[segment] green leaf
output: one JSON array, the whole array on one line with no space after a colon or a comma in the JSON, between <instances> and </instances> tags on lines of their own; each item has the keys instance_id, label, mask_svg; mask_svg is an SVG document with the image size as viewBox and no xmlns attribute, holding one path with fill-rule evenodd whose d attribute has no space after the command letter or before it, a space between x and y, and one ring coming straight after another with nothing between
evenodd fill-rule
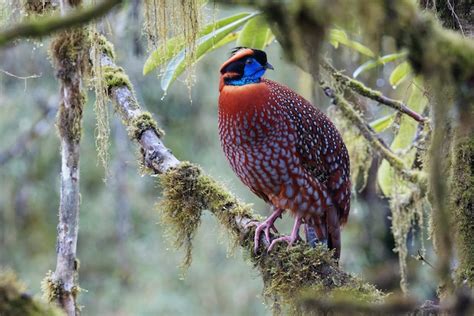
<instances>
[{"instance_id":1,"label":"green leaf","mask_svg":"<svg viewBox=\"0 0 474 316\"><path fill-rule=\"evenodd\" d=\"M176 36L166 41L165 45L159 47L150 54L144 65L143 70L143 75L146 75L156 68L167 62L174 57L184 48L186 44L184 36ZM252 13L240 13L235 15L221 19L215 22L216 23L211 23L203 27L198 33L198 38L202 37L214 31L222 28L230 24L243 18L248 17Z\"/></svg>"},{"instance_id":2,"label":"green leaf","mask_svg":"<svg viewBox=\"0 0 474 316\"><path fill-rule=\"evenodd\" d=\"M331 29L329 35L329 40L332 45L336 48L338 48L338 45L341 44L351 48L366 56L373 57L375 56L371 49L360 43L352 40L348 37L345 31L338 29Z\"/></svg>"},{"instance_id":3,"label":"green leaf","mask_svg":"<svg viewBox=\"0 0 474 316\"><path fill-rule=\"evenodd\" d=\"M263 50L267 44L267 40L271 33L271 31L264 17L260 15L248 21L244 26L237 40L237 46L241 46Z\"/></svg>"},{"instance_id":4,"label":"green leaf","mask_svg":"<svg viewBox=\"0 0 474 316\"><path fill-rule=\"evenodd\" d=\"M198 39L196 44L195 61L199 60L201 58L207 53L215 48L219 47L221 41L234 31L243 25L249 20L259 15L261 13L254 13L231 23L208 34ZM193 62L186 59L185 49L182 49L177 55L170 60L163 74L161 81L161 87L165 92L169 88L171 83Z\"/></svg>"},{"instance_id":5,"label":"green leaf","mask_svg":"<svg viewBox=\"0 0 474 316\"><path fill-rule=\"evenodd\" d=\"M356 78L363 72L377 67L379 64L378 60L369 60L358 67L353 73L353 77Z\"/></svg>"},{"instance_id":6,"label":"green leaf","mask_svg":"<svg viewBox=\"0 0 474 316\"><path fill-rule=\"evenodd\" d=\"M392 123L395 117L396 113L393 113L378 119L370 123L370 126L373 128L375 132L379 133L383 131L389 127Z\"/></svg>"},{"instance_id":7,"label":"green leaf","mask_svg":"<svg viewBox=\"0 0 474 316\"><path fill-rule=\"evenodd\" d=\"M355 78L363 72L377 67L378 66L383 65L389 62L392 62L401 58L405 58L406 56L406 52L402 52L402 53L391 54L382 56L376 59L373 59L366 62L360 66L354 71L353 76Z\"/></svg>"},{"instance_id":8,"label":"green leaf","mask_svg":"<svg viewBox=\"0 0 474 316\"><path fill-rule=\"evenodd\" d=\"M406 62L401 63L395 67L395 68L392 72L389 78L390 83L394 89L402 82L406 79L411 72L411 68L408 62L404 61Z\"/></svg>"},{"instance_id":9,"label":"green leaf","mask_svg":"<svg viewBox=\"0 0 474 316\"><path fill-rule=\"evenodd\" d=\"M346 32L342 30L338 29L331 29L329 33L329 40L332 45L337 49L339 45L339 43L346 41L348 41L348 38Z\"/></svg>"},{"instance_id":10,"label":"green leaf","mask_svg":"<svg viewBox=\"0 0 474 316\"><path fill-rule=\"evenodd\" d=\"M378 58L378 60L382 65L387 63L395 61L399 59L405 58L407 55L407 53L405 52L400 52L402 53L397 53L385 55Z\"/></svg>"},{"instance_id":11,"label":"green leaf","mask_svg":"<svg viewBox=\"0 0 474 316\"><path fill-rule=\"evenodd\" d=\"M416 149L410 147L416 135L418 123L411 118L404 115L401 118L399 132L395 137L390 147L396 153L400 151L405 151L404 155L400 157L404 162L407 167L412 167L416 153ZM403 190L410 190L405 180L395 179L395 172L387 161L383 160L379 168L377 176L378 184L385 196L390 196L394 191L394 185L398 187L397 191L399 194ZM422 113L429 101L422 91L423 83L420 78L415 78L412 83L409 97L407 103L408 107L417 112Z\"/></svg>"}]
</instances>

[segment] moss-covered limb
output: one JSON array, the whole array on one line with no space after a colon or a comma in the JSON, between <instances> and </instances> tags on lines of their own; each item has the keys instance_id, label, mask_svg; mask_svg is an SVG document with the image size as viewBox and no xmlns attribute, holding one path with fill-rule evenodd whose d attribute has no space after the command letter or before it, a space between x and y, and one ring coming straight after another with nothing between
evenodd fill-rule
<instances>
[{"instance_id":1,"label":"moss-covered limb","mask_svg":"<svg viewBox=\"0 0 474 316\"><path fill-rule=\"evenodd\" d=\"M470 288L474 288L474 168L473 164L474 158L474 134L463 134L459 129L455 135L452 153L453 156L450 182L451 188L451 199L450 207L452 211L454 223L456 228L456 246L459 260L459 264L457 270L457 281L460 285L466 280Z\"/></svg>"},{"instance_id":2,"label":"moss-covered limb","mask_svg":"<svg viewBox=\"0 0 474 316\"><path fill-rule=\"evenodd\" d=\"M0 47L7 45L17 39L34 37L32 38L38 38L47 36L54 32L85 24L108 13L112 8L123 2L123 0L104 0L104 1L95 6L86 8L81 10L75 10L67 16L62 16L46 17L40 20L29 21L15 26L0 33Z\"/></svg>"},{"instance_id":3,"label":"moss-covered limb","mask_svg":"<svg viewBox=\"0 0 474 316\"><path fill-rule=\"evenodd\" d=\"M319 83L324 92L331 98L333 103L338 107L346 118L356 126L369 143L373 149L389 162L392 167L406 180L419 184L422 189L426 188L426 180L423 174L419 171L412 170L408 169L404 162L396 155L364 120L361 116L343 96L334 92L333 88L329 86L326 82L322 81Z\"/></svg>"},{"instance_id":4,"label":"moss-covered limb","mask_svg":"<svg viewBox=\"0 0 474 316\"><path fill-rule=\"evenodd\" d=\"M388 106L396 110L409 116L415 120L419 122L424 122L428 119L419 114L412 110L406 105L402 102L398 100L392 99L385 96L379 91L370 88L366 86L361 82L345 75L338 71L331 65L327 61L322 61L321 65L341 86L350 88L354 92Z\"/></svg>"},{"instance_id":5,"label":"moss-covered limb","mask_svg":"<svg viewBox=\"0 0 474 316\"><path fill-rule=\"evenodd\" d=\"M53 40L50 48L52 59L60 85L60 102L57 119L57 125L61 148L60 198L58 231L57 238L57 254L56 269L50 276L50 284L57 290L49 291L48 297L63 309L68 316L74 316L80 312L76 301L79 290L78 279L77 243L78 237L80 196L79 185L80 172L79 163L80 142L82 131L82 118L85 101L85 93L82 86L83 75L87 68L87 56L90 46L88 34L85 28L75 28L61 33ZM73 1L61 1L61 13L72 10L70 3ZM81 1L75 1L77 5Z\"/></svg>"},{"instance_id":6,"label":"moss-covered limb","mask_svg":"<svg viewBox=\"0 0 474 316\"><path fill-rule=\"evenodd\" d=\"M452 213L449 207L450 192L449 191L448 180L450 164L450 158L453 144L452 139L452 126L448 120L446 120L447 108L441 106L437 111L433 111L433 122L435 127L433 133L428 155L427 164L430 171L429 176L429 187L428 196L432 206L431 219L431 234L433 242L433 247L437 255L436 271L439 280L438 291L438 295L443 301L453 294L454 290L454 284L451 271L451 263L454 252L454 235L455 227L453 226ZM448 102L448 96L441 97L442 89L439 85L436 98L438 102Z\"/></svg>"},{"instance_id":7,"label":"moss-covered limb","mask_svg":"<svg viewBox=\"0 0 474 316\"><path fill-rule=\"evenodd\" d=\"M289 248L285 245L279 245L268 254L262 242L258 252L254 255L254 229L248 228L248 223L258 220L248 205L241 203L218 183L208 176L203 174L199 168L192 164L184 162L161 176L161 183L163 190L163 198L158 208L161 213L164 226L167 230L167 234L173 237L177 246L184 246L186 250L185 265L190 264L192 239L199 224L202 211L208 209L216 218L229 235L232 242L242 247L252 263L262 276L265 288L264 293L267 298L277 298L280 303L295 309L297 303L297 299L302 291L310 289L319 290L326 295L342 291L351 296L360 298L368 304L382 301L384 295L374 287L342 271L332 259L331 253L321 247L314 249L303 243L299 243L295 246Z\"/></svg>"},{"instance_id":8,"label":"moss-covered limb","mask_svg":"<svg viewBox=\"0 0 474 316\"><path fill-rule=\"evenodd\" d=\"M0 269L0 315L4 315L6 316L11 315L34 316L59 316L64 314L61 310L55 307L44 303L34 298L26 293L26 286L21 282L13 271L9 269Z\"/></svg>"},{"instance_id":9,"label":"moss-covered limb","mask_svg":"<svg viewBox=\"0 0 474 316\"><path fill-rule=\"evenodd\" d=\"M89 56L94 68L99 67L107 71L102 71L107 88L107 95L113 102L115 108L121 117L123 123L129 132L130 136L140 144L145 166L150 169L155 173L162 173L179 164L179 161L163 143L160 138L164 133L157 125L150 114L142 110L133 91L133 87L128 77L122 68L116 65L113 52L113 45L103 37L99 46L99 52L91 51ZM94 56L98 53L98 59Z\"/></svg>"}]
</instances>

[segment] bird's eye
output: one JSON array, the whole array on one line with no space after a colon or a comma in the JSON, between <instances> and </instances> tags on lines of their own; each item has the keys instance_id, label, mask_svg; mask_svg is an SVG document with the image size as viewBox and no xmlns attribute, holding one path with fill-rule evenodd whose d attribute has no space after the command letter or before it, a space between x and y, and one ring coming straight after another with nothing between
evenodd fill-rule
<instances>
[{"instance_id":1,"label":"bird's eye","mask_svg":"<svg viewBox=\"0 0 474 316\"><path fill-rule=\"evenodd\" d=\"M246 62L246 64L251 64L252 63L252 59L247 59Z\"/></svg>"}]
</instances>

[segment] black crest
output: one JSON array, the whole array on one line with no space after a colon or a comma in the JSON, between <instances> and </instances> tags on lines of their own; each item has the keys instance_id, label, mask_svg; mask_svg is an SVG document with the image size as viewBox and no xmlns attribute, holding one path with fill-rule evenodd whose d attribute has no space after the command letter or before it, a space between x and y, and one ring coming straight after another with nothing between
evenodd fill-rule
<instances>
[{"instance_id":1,"label":"black crest","mask_svg":"<svg viewBox=\"0 0 474 316\"><path fill-rule=\"evenodd\" d=\"M230 56L232 56L236 54L239 51L243 49L250 49L253 51L253 55L252 57L256 59L262 66L265 66L267 63L267 56L265 52L261 50L245 47L240 46L232 49L231 52Z\"/></svg>"}]
</instances>

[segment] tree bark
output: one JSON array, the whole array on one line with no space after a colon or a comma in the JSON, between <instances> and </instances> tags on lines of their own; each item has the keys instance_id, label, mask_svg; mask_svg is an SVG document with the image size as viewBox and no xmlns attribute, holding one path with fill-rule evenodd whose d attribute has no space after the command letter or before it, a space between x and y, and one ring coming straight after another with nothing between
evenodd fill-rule
<instances>
[{"instance_id":1,"label":"tree bark","mask_svg":"<svg viewBox=\"0 0 474 316\"><path fill-rule=\"evenodd\" d=\"M79 291L78 278L79 261L77 259L77 246L79 223L80 193L79 189L80 179L79 157L82 128L82 114L85 101L85 96L82 87L82 80L84 60L88 57L84 55L88 50L87 34L83 28L62 32L54 41L51 47L53 59L60 85L60 101L57 125L60 139L61 153L60 194L59 219L56 251L57 255L56 269L51 276L48 299L55 301L69 316L77 315L79 311L76 300ZM61 11L64 16L79 3L62 0L61 5Z\"/></svg>"}]
</instances>

